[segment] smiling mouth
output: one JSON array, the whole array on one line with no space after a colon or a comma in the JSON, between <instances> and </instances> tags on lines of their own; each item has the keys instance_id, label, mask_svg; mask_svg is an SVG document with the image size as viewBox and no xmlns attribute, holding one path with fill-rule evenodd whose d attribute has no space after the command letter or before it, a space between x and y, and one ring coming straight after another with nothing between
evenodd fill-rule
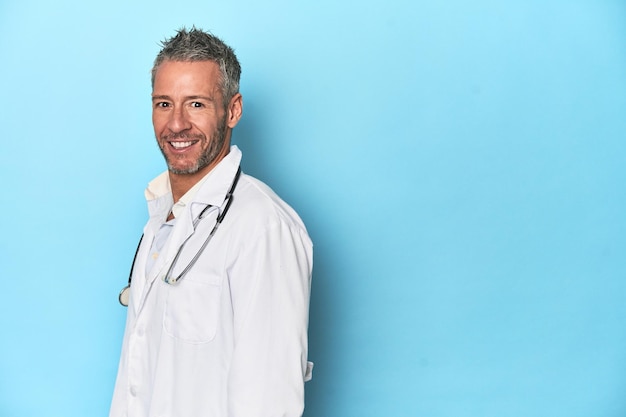
<instances>
[{"instance_id":1,"label":"smiling mouth","mask_svg":"<svg viewBox=\"0 0 626 417\"><path fill-rule=\"evenodd\" d=\"M172 141L168 143L173 147L173 148L178 150L183 149L189 147L198 142L197 140L193 141L175 142Z\"/></svg>"}]
</instances>

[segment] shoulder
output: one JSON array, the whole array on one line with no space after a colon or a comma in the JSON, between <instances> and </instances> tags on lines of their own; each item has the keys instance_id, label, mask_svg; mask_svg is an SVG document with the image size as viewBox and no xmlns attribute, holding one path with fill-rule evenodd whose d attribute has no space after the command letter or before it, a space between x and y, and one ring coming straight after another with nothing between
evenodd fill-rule
<instances>
[{"instance_id":1,"label":"shoulder","mask_svg":"<svg viewBox=\"0 0 626 417\"><path fill-rule=\"evenodd\" d=\"M243 226L248 227L252 230L267 229L280 224L306 233L305 225L299 216L291 206L283 200L267 185L258 179L242 173L238 184L233 196L233 200L231 210L233 213L232 220Z\"/></svg>"}]
</instances>

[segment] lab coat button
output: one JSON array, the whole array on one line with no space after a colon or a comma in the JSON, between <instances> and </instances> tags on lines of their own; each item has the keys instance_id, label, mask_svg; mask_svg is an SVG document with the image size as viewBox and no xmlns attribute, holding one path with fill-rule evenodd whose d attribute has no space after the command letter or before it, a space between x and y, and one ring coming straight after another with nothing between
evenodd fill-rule
<instances>
[{"instance_id":1,"label":"lab coat button","mask_svg":"<svg viewBox=\"0 0 626 417\"><path fill-rule=\"evenodd\" d=\"M142 337L144 336L144 329L141 327L139 327L136 332L137 336Z\"/></svg>"},{"instance_id":2,"label":"lab coat button","mask_svg":"<svg viewBox=\"0 0 626 417\"><path fill-rule=\"evenodd\" d=\"M130 386L130 392L131 396L135 397L137 395L137 391L136 387L132 386L131 388Z\"/></svg>"}]
</instances>

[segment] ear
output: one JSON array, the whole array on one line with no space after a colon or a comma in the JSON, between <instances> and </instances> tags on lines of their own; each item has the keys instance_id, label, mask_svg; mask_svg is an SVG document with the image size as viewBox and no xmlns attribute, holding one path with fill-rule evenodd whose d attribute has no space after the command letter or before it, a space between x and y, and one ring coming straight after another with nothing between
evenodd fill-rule
<instances>
[{"instance_id":1,"label":"ear","mask_svg":"<svg viewBox=\"0 0 626 417\"><path fill-rule=\"evenodd\" d=\"M227 110L227 126L232 129L236 126L240 119L242 115L243 109L243 101L241 93L236 93L231 99L228 105Z\"/></svg>"}]
</instances>

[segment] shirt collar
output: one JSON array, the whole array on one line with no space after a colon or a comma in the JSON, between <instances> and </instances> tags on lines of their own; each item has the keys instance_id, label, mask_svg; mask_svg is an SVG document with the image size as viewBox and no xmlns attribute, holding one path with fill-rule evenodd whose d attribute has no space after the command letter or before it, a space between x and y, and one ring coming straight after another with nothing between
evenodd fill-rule
<instances>
[{"instance_id":1,"label":"shirt collar","mask_svg":"<svg viewBox=\"0 0 626 417\"><path fill-rule=\"evenodd\" d=\"M233 145L227 155L208 173L189 190L174 205L168 171L162 173L148 184L145 194L151 216L156 215L165 216L171 211L176 218L180 217L184 211L190 210L194 203L199 203L204 207L208 205L221 206L231 185L241 160L242 154L237 146Z\"/></svg>"}]
</instances>

